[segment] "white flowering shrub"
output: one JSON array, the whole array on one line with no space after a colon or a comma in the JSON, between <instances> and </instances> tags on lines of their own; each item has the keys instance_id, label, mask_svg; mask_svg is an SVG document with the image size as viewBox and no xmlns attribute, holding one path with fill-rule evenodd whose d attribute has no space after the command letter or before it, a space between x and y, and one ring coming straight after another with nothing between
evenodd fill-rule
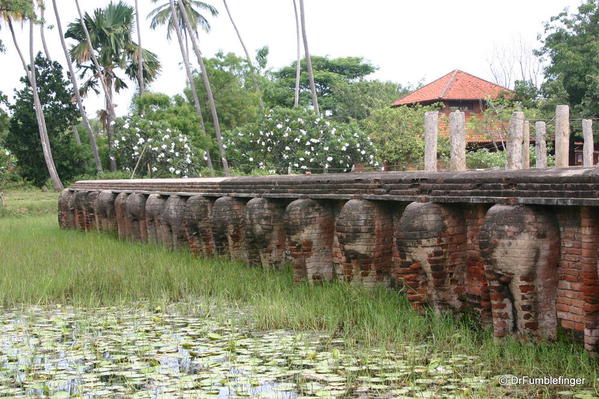
<instances>
[{"instance_id":1,"label":"white flowering shrub","mask_svg":"<svg viewBox=\"0 0 599 399\"><path fill-rule=\"evenodd\" d=\"M177 129L171 128L169 124L159 121L144 119L137 116L131 116L117 120L113 145L115 155L118 165L127 172L133 171L137 164L136 175L141 176L164 177L187 177L195 173L199 160L188 137Z\"/></svg>"},{"instance_id":2,"label":"white flowering shrub","mask_svg":"<svg viewBox=\"0 0 599 399\"><path fill-rule=\"evenodd\" d=\"M289 169L296 172L309 171L318 173L323 171L338 172L350 171L354 164L359 163L371 166L376 166L373 147L369 137L354 124L347 124L325 120L310 110L301 109L275 108L264 116L260 122L248 124L225 133L225 140L227 155L234 167L245 172L260 169L268 170L272 173L287 173Z\"/></svg>"}]
</instances>

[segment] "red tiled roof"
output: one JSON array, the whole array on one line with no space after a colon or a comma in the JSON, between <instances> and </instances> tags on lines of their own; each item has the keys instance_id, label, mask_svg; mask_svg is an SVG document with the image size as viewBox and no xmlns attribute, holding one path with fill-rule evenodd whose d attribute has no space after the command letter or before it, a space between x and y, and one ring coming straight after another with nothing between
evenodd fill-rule
<instances>
[{"instance_id":1,"label":"red tiled roof","mask_svg":"<svg viewBox=\"0 0 599 399\"><path fill-rule=\"evenodd\" d=\"M511 90L479 78L475 76L456 69L440 78L394 102L392 106L398 106L402 105L426 102L432 102L444 100L477 100L489 98L495 98L502 92L511 92Z\"/></svg>"}]
</instances>

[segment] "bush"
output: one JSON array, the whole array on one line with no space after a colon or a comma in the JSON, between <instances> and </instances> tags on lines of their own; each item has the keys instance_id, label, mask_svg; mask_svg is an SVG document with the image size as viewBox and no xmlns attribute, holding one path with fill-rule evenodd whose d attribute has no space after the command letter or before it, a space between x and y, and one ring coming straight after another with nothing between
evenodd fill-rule
<instances>
[{"instance_id":1,"label":"bush","mask_svg":"<svg viewBox=\"0 0 599 399\"><path fill-rule=\"evenodd\" d=\"M247 174L256 169L261 169L280 174L288 173L289 169L314 172L333 171L341 172L350 171L354 164L359 163L375 166L374 149L368 136L355 124L348 124L329 121L322 118L313 112L302 108L276 108L270 111L257 123L251 123L225 133L225 142L227 149L227 155L234 167Z\"/></svg>"},{"instance_id":2,"label":"bush","mask_svg":"<svg viewBox=\"0 0 599 399\"><path fill-rule=\"evenodd\" d=\"M139 176L166 177L187 177L196 173L196 166L199 160L188 137L165 122L145 119L138 116L131 116L116 120L116 132L113 144L115 156L118 164L124 171L134 173Z\"/></svg>"},{"instance_id":3,"label":"bush","mask_svg":"<svg viewBox=\"0 0 599 399\"><path fill-rule=\"evenodd\" d=\"M500 151L492 152L485 148L474 151L466 153L467 168L472 169L503 168L506 166L507 159L507 155L505 151Z\"/></svg>"},{"instance_id":4,"label":"bush","mask_svg":"<svg viewBox=\"0 0 599 399\"><path fill-rule=\"evenodd\" d=\"M377 157L382 161L403 170L420 166L423 162L424 156L424 141L423 137L424 125L424 112L438 110L437 105L425 106L416 105L414 106L403 106L395 108L384 107L372 110L369 116L361 121L361 125L373 140ZM448 151L447 141L440 140L438 151L441 157Z\"/></svg>"}]
</instances>

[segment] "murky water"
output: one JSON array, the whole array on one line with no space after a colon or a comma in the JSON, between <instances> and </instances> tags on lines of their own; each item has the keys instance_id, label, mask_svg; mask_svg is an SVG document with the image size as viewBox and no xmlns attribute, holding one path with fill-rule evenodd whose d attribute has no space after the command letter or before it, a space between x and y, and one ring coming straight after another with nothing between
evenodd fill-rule
<instances>
[{"instance_id":1,"label":"murky water","mask_svg":"<svg viewBox=\"0 0 599 399\"><path fill-rule=\"evenodd\" d=\"M201 398L270 398L291 399L307 397L458 398L483 390L492 383L492 376L473 373L483 362L472 356L431 357L424 346L406 346L395 354L377 350L358 355L346 349L343 342L324 335L302 334L282 330L258 332L234 325L235 315L230 316L230 322L218 322L214 318L171 312L153 311L146 306L125 308L76 309L61 307L48 308L30 307L25 309L0 311L0 397L101 398L109 397L144 398L186 397Z\"/></svg>"}]
</instances>

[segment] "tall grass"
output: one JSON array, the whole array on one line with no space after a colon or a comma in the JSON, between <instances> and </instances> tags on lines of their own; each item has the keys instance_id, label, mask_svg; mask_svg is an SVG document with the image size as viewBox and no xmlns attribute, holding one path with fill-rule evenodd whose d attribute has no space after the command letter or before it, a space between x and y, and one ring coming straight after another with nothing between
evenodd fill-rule
<instances>
[{"instance_id":1,"label":"tall grass","mask_svg":"<svg viewBox=\"0 0 599 399\"><path fill-rule=\"evenodd\" d=\"M360 347L372 345L395 351L403 349L405 343L427 344L431 353L480 355L486 369L496 373L510 373L515 375L584 377L593 382L599 377L596 362L583 351L580 345L562 337L556 344L527 344L508 339L495 343L490 331L480 329L476 320L468 316L420 314L413 311L402 293L383 289L368 290L337 283L314 285L293 283L290 269L274 271L253 268L223 259L199 259L184 251L173 252L157 246L119 241L112 235L60 230L53 215L24 218L0 218L0 304L4 306L65 303L81 306L127 304L133 301L148 301L152 306L180 302L204 304L214 310L236 308L243 309L247 322L258 328L271 329L277 328L322 331Z\"/></svg>"}]
</instances>

